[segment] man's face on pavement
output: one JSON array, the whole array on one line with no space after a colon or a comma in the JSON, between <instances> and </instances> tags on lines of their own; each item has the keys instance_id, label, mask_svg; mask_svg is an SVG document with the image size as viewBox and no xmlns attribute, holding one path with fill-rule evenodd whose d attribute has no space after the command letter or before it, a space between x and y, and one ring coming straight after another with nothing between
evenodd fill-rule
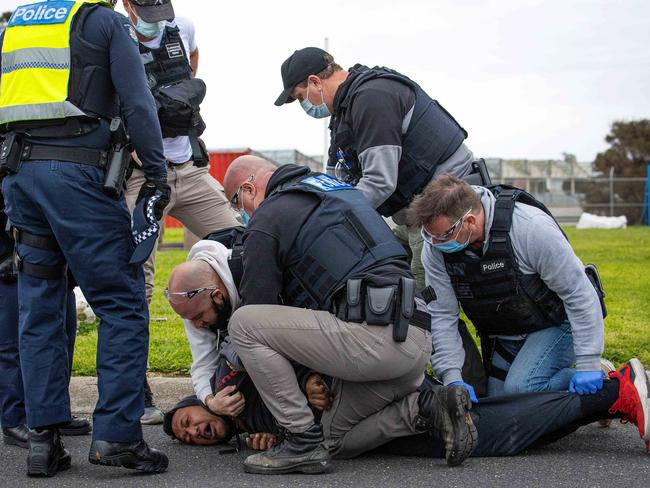
<instances>
[{"instance_id":1,"label":"man's face on pavement","mask_svg":"<svg viewBox=\"0 0 650 488\"><path fill-rule=\"evenodd\" d=\"M212 414L204 408L200 406L189 406L178 409L174 414L172 421L172 429L176 437L182 442L187 444L204 445L210 445L220 443L227 439L228 435L228 427L225 421L220 417Z\"/></svg>"}]
</instances>

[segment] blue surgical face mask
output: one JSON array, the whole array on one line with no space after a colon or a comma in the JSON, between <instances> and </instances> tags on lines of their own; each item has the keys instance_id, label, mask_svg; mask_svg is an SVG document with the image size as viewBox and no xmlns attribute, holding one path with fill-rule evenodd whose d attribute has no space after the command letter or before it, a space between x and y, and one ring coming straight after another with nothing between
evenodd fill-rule
<instances>
[{"instance_id":1,"label":"blue surgical face mask","mask_svg":"<svg viewBox=\"0 0 650 488\"><path fill-rule=\"evenodd\" d=\"M245 226L248 226L249 222L251 218L250 216L244 209L240 209L239 212L242 220Z\"/></svg>"},{"instance_id":2,"label":"blue surgical face mask","mask_svg":"<svg viewBox=\"0 0 650 488\"><path fill-rule=\"evenodd\" d=\"M310 101L308 97L309 93L309 81L308 84L308 88L306 97L301 101L301 105L304 111L310 116L318 119L327 117L332 115L324 102L323 94L321 93L322 103L319 105L315 105Z\"/></svg>"},{"instance_id":3,"label":"blue surgical face mask","mask_svg":"<svg viewBox=\"0 0 650 488\"><path fill-rule=\"evenodd\" d=\"M146 22L138 17L137 23L135 26L135 30L140 34L145 37L153 39L154 38L161 34L165 27L167 21L163 21L152 23Z\"/></svg>"},{"instance_id":4,"label":"blue surgical face mask","mask_svg":"<svg viewBox=\"0 0 650 488\"><path fill-rule=\"evenodd\" d=\"M467 239L464 243L460 243L454 239L451 239L445 242L438 244L433 244L435 248L439 250L444 253L453 253L461 251L467 247L470 241L472 232L471 231Z\"/></svg>"}]
</instances>

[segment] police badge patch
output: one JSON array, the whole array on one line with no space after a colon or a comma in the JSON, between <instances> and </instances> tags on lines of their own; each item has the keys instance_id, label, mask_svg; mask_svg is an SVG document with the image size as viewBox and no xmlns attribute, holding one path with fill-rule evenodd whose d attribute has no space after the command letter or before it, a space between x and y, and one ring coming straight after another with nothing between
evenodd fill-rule
<instances>
[{"instance_id":1,"label":"police badge patch","mask_svg":"<svg viewBox=\"0 0 650 488\"><path fill-rule=\"evenodd\" d=\"M137 44L139 44L139 41L134 27L129 23L124 24L124 25L133 41Z\"/></svg>"}]
</instances>

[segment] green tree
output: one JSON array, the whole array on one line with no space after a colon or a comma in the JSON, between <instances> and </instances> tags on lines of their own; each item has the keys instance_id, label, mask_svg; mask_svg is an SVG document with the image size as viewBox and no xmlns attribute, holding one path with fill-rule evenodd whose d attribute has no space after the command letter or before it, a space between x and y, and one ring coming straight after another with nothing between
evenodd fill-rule
<instances>
[{"instance_id":1,"label":"green tree","mask_svg":"<svg viewBox=\"0 0 650 488\"><path fill-rule=\"evenodd\" d=\"M647 165L650 161L650 118L632 121L617 121L612 124L610 132L604 139L611 147L597 155L593 165L594 169L607 178L612 170L614 178L621 177L645 177L647 173ZM634 224L639 223L644 213L642 206L645 201L646 187L644 182L640 181L615 182L614 189L614 201L618 203L639 204L639 207L618 207L616 213L626 215L629 223ZM592 183L587 187L585 210L594 213L607 214L609 209L601 207L593 207L588 204L606 203L610 201L610 194L609 185L601 183Z\"/></svg>"}]
</instances>

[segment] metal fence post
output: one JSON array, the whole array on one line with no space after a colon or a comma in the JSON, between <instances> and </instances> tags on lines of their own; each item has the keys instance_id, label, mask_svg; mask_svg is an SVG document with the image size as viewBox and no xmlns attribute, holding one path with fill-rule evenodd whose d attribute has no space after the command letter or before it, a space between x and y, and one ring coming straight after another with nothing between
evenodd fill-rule
<instances>
[{"instance_id":1,"label":"metal fence post","mask_svg":"<svg viewBox=\"0 0 650 488\"><path fill-rule=\"evenodd\" d=\"M650 161L647 165L647 176L646 189L647 193L646 202L646 216L647 226L649 226L650 228Z\"/></svg>"},{"instance_id":2,"label":"metal fence post","mask_svg":"<svg viewBox=\"0 0 650 488\"><path fill-rule=\"evenodd\" d=\"M610 217L614 217L614 179L613 181L614 168L612 167L610 168L609 179L609 185L610 203L609 201L610 207Z\"/></svg>"}]
</instances>

